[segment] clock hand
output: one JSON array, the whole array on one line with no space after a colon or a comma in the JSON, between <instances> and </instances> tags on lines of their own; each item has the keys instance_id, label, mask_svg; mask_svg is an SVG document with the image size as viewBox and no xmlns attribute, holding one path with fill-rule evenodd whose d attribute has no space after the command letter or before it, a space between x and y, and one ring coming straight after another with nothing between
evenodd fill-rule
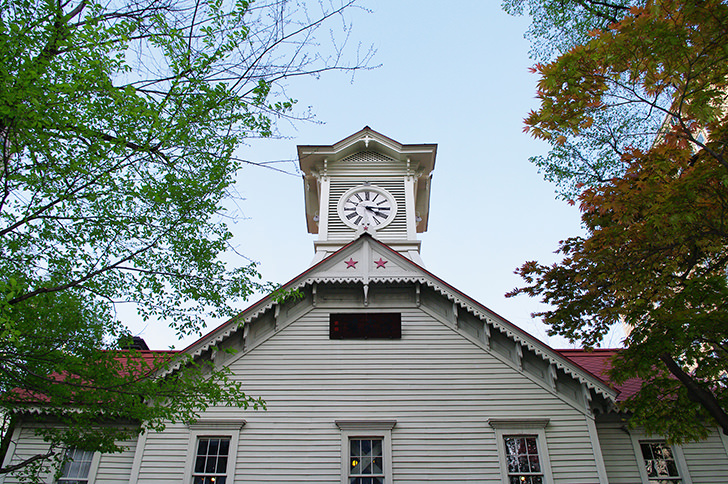
<instances>
[{"instance_id":1,"label":"clock hand","mask_svg":"<svg viewBox=\"0 0 728 484\"><path fill-rule=\"evenodd\" d=\"M380 212L378 208L366 206L365 209L370 212L374 215L380 217L385 217L386 215L381 212Z\"/></svg>"},{"instance_id":2,"label":"clock hand","mask_svg":"<svg viewBox=\"0 0 728 484\"><path fill-rule=\"evenodd\" d=\"M385 208L379 207L366 207L366 209L373 213L375 215L385 218L389 215L389 213L385 211Z\"/></svg>"}]
</instances>

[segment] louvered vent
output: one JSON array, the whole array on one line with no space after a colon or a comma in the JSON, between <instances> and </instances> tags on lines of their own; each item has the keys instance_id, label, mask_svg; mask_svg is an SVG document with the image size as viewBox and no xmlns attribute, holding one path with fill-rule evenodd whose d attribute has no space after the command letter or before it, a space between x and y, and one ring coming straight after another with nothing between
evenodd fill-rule
<instances>
[{"instance_id":1,"label":"louvered vent","mask_svg":"<svg viewBox=\"0 0 728 484\"><path fill-rule=\"evenodd\" d=\"M338 216L337 209L338 202L342 195L349 189L367 182L385 189L391 193L397 202L398 210L396 217L388 226L378 231L376 236L382 241L407 239L404 184L404 177L406 170L406 162L397 161L375 152L358 152L346 158L328 169L331 176L330 187L329 219L328 240L350 240L355 231L342 222Z\"/></svg>"}]
</instances>

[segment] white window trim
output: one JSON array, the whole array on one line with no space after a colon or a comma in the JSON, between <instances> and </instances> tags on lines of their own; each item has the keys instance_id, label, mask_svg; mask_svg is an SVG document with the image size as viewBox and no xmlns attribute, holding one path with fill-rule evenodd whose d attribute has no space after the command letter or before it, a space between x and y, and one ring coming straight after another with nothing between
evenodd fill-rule
<instances>
[{"instance_id":1,"label":"white window trim","mask_svg":"<svg viewBox=\"0 0 728 484\"><path fill-rule=\"evenodd\" d=\"M228 459L226 471L226 484L234 484L236 463L238 451L239 435L246 421L241 419L235 420L218 420L204 419L188 425L190 430L184 478L183 484L192 484L192 473L197 451L197 443L199 438L230 438L230 443Z\"/></svg>"},{"instance_id":2,"label":"white window trim","mask_svg":"<svg viewBox=\"0 0 728 484\"><path fill-rule=\"evenodd\" d=\"M537 439L537 443L541 468L543 472L544 484L553 484L553 480L549 455L545 433L545 427L549 424L549 419L537 419L533 418L515 419L491 418L487 423L496 431L496 439L498 451L502 483L509 484L505 444L504 439L507 436L536 435Z\"/></svg>"},{"instance_id":3,"label":"white window trim","mask_svg":"<svg viewBox=\"0 0 728 484\"><path fill-rule=\"evenodd\" d=\"M391 432L396 424L396 420L336 420L335 424L341 431L341 484L347 484L349 477L348 473L349 469L349 440L352 438L382 438L384 447L383 454L384 480L385 484L393 484L392 463L392 445Z\"/></svg>"},{"instance_id":4,"label":"white window trim","mask_svg":"<svg viewBox=\"0 0 728 484\"><path fill-rule=\"evenodd\" d=\"M665 441L665 439L660 437L651 436L640 432L630 431L629 434L632 442L633 448L637 461L640 477L643 484L649 484L649 479L644 464L644 457L640 445L640 441ZM682 448L677 445L670 445L672 451L682 484L692 484L687 465Z\"/></svg>"},{"instance_id":5,"label":"white window trim","mask_svg":"<svg viewBox=\"0 0 728 484\"><path fill-rule=\"evenodd\" d=\"M93 484L95 483L100 461L101 453L97 451L94 451L92 457L91 464L89 470L87 481L88 484ZM59 482L62 484L66 481L60 481L54 477L51 477L50 482L55 484ZM67 452L64 448L63 453Z\"/></svg>"}]
</instances>

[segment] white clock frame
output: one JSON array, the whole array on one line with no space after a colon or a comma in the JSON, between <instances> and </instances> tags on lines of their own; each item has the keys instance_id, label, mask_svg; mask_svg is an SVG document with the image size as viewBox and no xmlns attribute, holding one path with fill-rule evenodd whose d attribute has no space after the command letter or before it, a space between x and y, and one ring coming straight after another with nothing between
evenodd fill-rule
<instances>
[{"instance_id":1,"label":"white clock frame","mask_svg":"<svg viewBox=\"0 0 728 484\"><path fill-rule=\"evenodd\" d=\"M381 223L377 225L372 224L368 226L369 229L378 230L385 227L391 223L396 216L398 208L395 198L386 190L375 185L367 184L363 184L351 188L344 193L339 199L337 205L337 212L340 219L348 226L356 230L365 226L356 224L346 217L344 206L352 195L358 192L368 191L376 193L385 197L389 203L390 208L390 212L387 218Z\"/></svg>"}]
</instances>

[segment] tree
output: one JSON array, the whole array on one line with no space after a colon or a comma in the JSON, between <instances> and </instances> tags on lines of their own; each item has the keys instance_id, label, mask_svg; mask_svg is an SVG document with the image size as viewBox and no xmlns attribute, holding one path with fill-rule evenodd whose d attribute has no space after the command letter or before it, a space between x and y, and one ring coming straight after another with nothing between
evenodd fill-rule
<instances>
[{"instance_id":1,"label":"tree","mask_svg":"<svg viewBox=\"0 0 728 484\"><path fill-rule=\"evenodd\" d=\"M65 425L65 430L44 431L51 446L81 444L88 449L113 450L120 433L107 429L96 438L89 425L98 421L101 404L105 415L137 423L131 432L158 427L165 421L190 420L205 404L260 405L235 386L215 385L226 378L220 371L203 380L198 375L209 371L189 360L167 378L148 378L168 366L170 355L156 360L115 353L116 343L127 332L114 313L117 302L136 303L142 317L165 320L180 333L198 332L208 318L233 316L236 302L264 287L252 263L230 268L219 257L231 238L221 204L230 193L234 175L246 161L236 156L236 148L247 138L272 136L278 119L300 119L294 100L285 96L286 81L299 76L368 68L373 51L350 46L347 12L356 7L353 0L305 4L278 0L269 2L206 0L77 0L0 0L0 142L2 146L0 185L0 405L12 412L22 406L18 396L39 396L44 409ZM323 46L316 35L323 29L332 46Z\"/></svg>"},{"instance_id":2,"label":"tree","mask_svg":"<svg viewBox=\"0 0 728 484\"><path fill-rule=\"evenodd\" d=\"M586 234L561 241L559 251L564 259L551 267L529 261L517 271L528 284L509 293L539 296L554 308L540 313L553 334L560 334L589 347L599 344L612 326L624 322L631 328L611 374L619 382L635 376L643 380L642 390L624 406L633 413L633 423L676 442L704 437L716 424L728 435L728 306L728 225L727 97L728 89L728 5L718 0L697 2L653 0L631 4L612 2L530 2L551 8L560 3L610 9L611 19L595 14L590 18L598 25L587 36L571 35L574 44L549 63L537 64L539 108L525 119L528 131L552 144L548 156L534 159L548 178L556 182L564 199L578 200Z\"/></svg>"}]
</instances>

